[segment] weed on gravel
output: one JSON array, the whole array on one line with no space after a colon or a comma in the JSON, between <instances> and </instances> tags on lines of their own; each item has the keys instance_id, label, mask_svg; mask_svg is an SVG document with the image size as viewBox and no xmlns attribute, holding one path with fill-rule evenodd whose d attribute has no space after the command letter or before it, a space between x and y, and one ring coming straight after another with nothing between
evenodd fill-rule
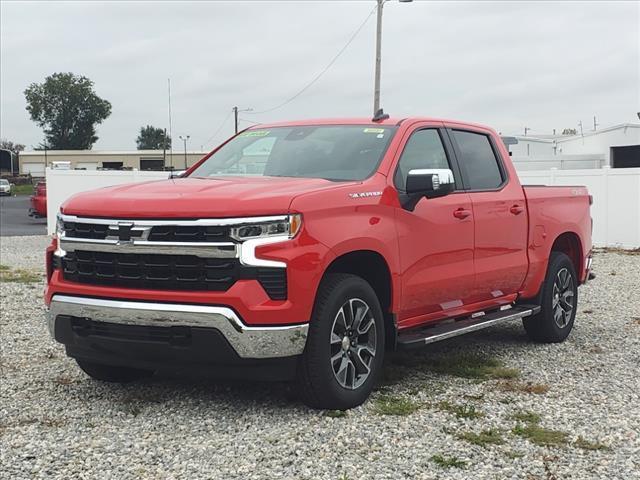
<instances>
[{"instance_id":1,"label":"weed on gravel","mask_svg":"<svg viewBox=\"0 0 640 480\"><path fill-rule=\"evenodd\" d=\"M343 410L329 410L325 411L324 416L331 418L343 418L347 416L347 412Z\"/></svg>"},{"instance_id":2,"label":"weed on gravel","mask_svg":"<svg viewBox=\"0 0 640 480\"><path fill-rule=\"evenodd\" d=\"M499 383L498 387L501 391L506 392L538 394L538 395L547 393L551 387L545 384L540 384L528 382L527 383L510 381Z\"/></svg>"},{"instance_id":3,"label":"weed on gravel","mask_svg":"<svg viewBox=\"0 0 640 480\"><path fill-rule=\"evenodd\" d=\"M435 406L439 409L453 414L458 418L471 419L476 419L485 415L480 411L478 411L474 405L464 404L462 405L454 404L448 401L441 401Z\"/></svg>"},{"instance_id":4,"label":"weed on gravel","mask_svg":"<svg viewBox=\"0 0 640 480\"><path fill-rule=\"evenodd\" d=\"M592 442L583 438L582 436L579 436L577 440L572 444L575 446L584 450L597 451L611 451L612 449L611 447L600 442Z\"/></svg>"},{"instance_id":5,"label":"weed on gravel","mask_svg":"<svg viewBox=\"0 0 640 480\"><path fill-rule=\"evenodd\" d=\"M0 265L0 282L25 283L36 283L42 281L42 276L33 272L22 269L12 269L5 265Z\"/></svg>"},{"instance_id":6,"label":"weed on gravel","mask_svg":"<svg viewBox=\"0 0 640 480\"><path fill-rule=\"evenodd\" d=\"M466 441L475 445L481 446L484 448L488 448L489 445L499 445L504 444L504 440L501 431L496 429L486 429L479 433L471 432L464 432L458 435L458 438Z\"/></svg>"},{"instance_id":7,"label":"weed on gravel","mask_svg":"<svg viewBox=\"0 0 640 480\"><path fill-rule=\"evenodd\" d=\"M418 402L410 398L391 395L381 395L375 399L373 408L375 413L382 415L407 416L418 410L421 406Z\"/></svg>"},{"instance_id":8,"label":"weed on gravel","mask_svg":"<svg viewBox=\"0 0 640 480\"><path fill-rule=\"evenodd\" d=\"M541 420L541 416L536 413L528 411L520 411L511 415L509 418L520 422L538 424Z\"/></svg>"},{"instance_id":9,"label":"weed on gravel","mask_svg":"<svg viewBox=\"0 0 640 480\"><path fill-rule=\"evenodd\" d=\"M468 464L464 461L460 460L455 456L447 457L440 455L433 455L430 460L440 467L445 468L463 468Z\"/></svg>"},{"instance_id":10,"label":"weed on gravel","mask_svg":"<svg viewBox=\"0 0 640 480\"><path fill-rule=\"evenodd\" d=\"M492 379L511 379L519 377L520 371L514 368L508 368L497 358L479 354L459 354L438 357L425 360L425 369L436 373L471 379L487 380Z\"/></svg>"},{"instance_id":11,"label":"weed on gravel","mask_svg":"<svg viewBox=\"0 0 640 480\"><path fill-rule=\"evenodd\" d=\"M531 423L526 425L519 424L511 431L516 435L525 438L535 444L541 446L558 446L567 444L567 440L568 434L565 432L544 428L536 424Z\"/></svg>"}]
</instances>

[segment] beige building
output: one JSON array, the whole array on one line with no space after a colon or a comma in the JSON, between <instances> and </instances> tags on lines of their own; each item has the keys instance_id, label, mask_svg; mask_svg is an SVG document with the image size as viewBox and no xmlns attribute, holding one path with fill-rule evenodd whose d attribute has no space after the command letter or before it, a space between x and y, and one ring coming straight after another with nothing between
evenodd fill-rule
<instances>
[{"instance_id":1,"label":"beige building","mask_svg":"<svg viewBox=\"0 0 640 480\"><path fill-rule=\"evenodd\" d=\"M50 150L46 151L37 151L21 152L19 156L19 168L21 174L30 174L37 177L44 177L45 167L57 166L63 168L93 170L101 169L116 170L128 169L149 170L185 170L185 153L176 151L172 152L160 150L110 151L78 150ZM186 151L186 163L187 167L191 166L209 152Z\"/></svg>"}]
</instances>

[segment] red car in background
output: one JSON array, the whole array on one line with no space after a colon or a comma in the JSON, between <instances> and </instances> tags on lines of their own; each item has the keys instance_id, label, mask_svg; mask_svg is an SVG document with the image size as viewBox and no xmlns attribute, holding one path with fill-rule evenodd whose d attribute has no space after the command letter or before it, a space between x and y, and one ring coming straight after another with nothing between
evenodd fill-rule
<instances>
[{"instance_id":1,"label":"red car in background","mask_svg":"<svg viewBox=\"0 0 640 480\"><path fill-rule=\"evenodd\" d=\"M47 216L47 209L46 186L46 182L37 182L34 188L34 195L31 196L30 199L31 206L29 210L29 216L36 218L42 218Z\"/></svg>"}]
</instances>

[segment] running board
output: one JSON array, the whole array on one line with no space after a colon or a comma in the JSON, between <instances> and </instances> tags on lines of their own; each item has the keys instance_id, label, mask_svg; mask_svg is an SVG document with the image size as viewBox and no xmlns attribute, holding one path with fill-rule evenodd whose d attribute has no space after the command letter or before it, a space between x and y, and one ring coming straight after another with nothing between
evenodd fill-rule
<instances>
[{"instance_id":1,"label":"running board","mask_svg":"<svg viewBox=\"0 0 640 480\"><path fill-rule=\"evenodd\" d=\"M412 329L405 333L402 332L398 334L397 345L398 349L410 349L429 344L450 338L483 329L501 323L509 321L516 320L536 314L540 311L540 307L532 305L521 305L505 310L501 310L480 316L473 316L460 320L442 323L419 329Z\"/></svg>"}]
</instances>

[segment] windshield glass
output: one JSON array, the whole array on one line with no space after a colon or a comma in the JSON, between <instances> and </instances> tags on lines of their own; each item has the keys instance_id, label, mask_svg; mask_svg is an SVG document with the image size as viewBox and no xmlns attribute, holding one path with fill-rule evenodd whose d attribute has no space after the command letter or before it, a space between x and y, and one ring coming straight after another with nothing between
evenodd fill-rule
<instances>
[{"instance_id":1,"label":"windshield glass","mask_svg":"<svg viewBox=\"0 0 640 480\"><path fill-rule=\"evenodd\" d=\"M338 181L362 180L373 174L384 154L397 127L379 127L348 125L328 125L326 126L309 126L281 127L266 129L254 129L243 132L224 146L192 172L190 176L203 177L232 175L237 176L265 176L288 177L321 178Z\"/></svg>"},{"instance_id":2,"label":"windshield glass","mask_svg":"<svg viewBox=\"0 0 640 480\"><path fill-rule=\"evenodd\" d=\"M9 184L8 180L4 179L0 179L0 184L5 185L9 185Z\"/></svg>"}]
</instances>

